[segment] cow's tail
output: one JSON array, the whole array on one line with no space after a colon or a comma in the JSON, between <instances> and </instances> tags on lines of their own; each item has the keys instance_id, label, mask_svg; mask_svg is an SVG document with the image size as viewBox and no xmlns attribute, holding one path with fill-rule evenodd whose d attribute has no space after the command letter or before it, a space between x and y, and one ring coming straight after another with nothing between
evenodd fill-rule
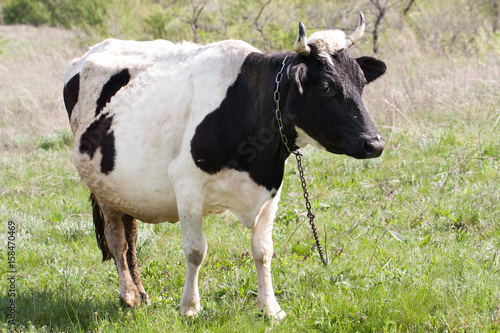
<instances>
[{"instance_id":1,"label":"cow's tail","mask_svg":"<svg viewBox=\"0 0 500 333\"><path fill-rule=\"evenodd\" d=\"M109 250L106 240L104 231L105 229L105 221L102 209L95 195L91 193L90 198L92 204L93 214L93 218L95 229L97 243L101 250L103 255L103 262L112 258L111 252Z\"/></svg>"}]
</instances>

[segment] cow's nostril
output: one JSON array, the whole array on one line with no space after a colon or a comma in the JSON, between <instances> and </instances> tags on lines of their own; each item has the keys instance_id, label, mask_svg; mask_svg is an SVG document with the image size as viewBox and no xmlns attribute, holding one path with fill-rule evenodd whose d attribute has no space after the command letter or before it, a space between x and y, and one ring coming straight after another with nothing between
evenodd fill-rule
<instances>
[{"instance_id":1,"label":"cow's nostril","mask_svg":"<svg viewBox=\"0 0 500 333\"><path fill-rule=\"evenodd\" d=\"M373 154L375 150L375 148L371 142L372 141L367 140L366 142L365 140L364 147L366 152L369 156Z\"/></svg>"},{"instance_id":2,"label":"cow's nostril","mask_svg":"<svg viewBox=\"0 0 500 333\"><path fill-rule=\"evenodd\" d=\"M380 156L382 154L384 147L384 142L383 137L379 136L374 140L366 140L364 143L364 147L366 155L366 158L372 158Z\"/></svg>"}]
</instances>

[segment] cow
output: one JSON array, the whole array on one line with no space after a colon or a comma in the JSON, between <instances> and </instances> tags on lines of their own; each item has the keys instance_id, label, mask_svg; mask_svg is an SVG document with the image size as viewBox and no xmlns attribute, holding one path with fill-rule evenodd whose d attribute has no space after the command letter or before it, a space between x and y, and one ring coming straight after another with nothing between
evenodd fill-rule
<instances>
[{"instance_id":1,"label":"cow","mask_svg":"<svg viewBox=\"0 0 500 333\"><path fill-rule=\"evenodd\" d=\"M180 309L183 316L196 316L201 310L198 286L198 273L206 255L207 245L202 226L202 217L230 210L251 232L251 249L258 277L258 309L277 321L285 317L275 297L271 275L271 259L273 255L272 232L283 180L285 163L291 152L309 144L335 154L344 154L359 159L379 157L385 144L366 110L361 98L364 87L387 71L384 62L368 56L353 58L348 49L364 34L365 20L361 11L358 26L350 36L340 30L317 31L309 37L302 22L292 52L264 53L243 41L229 40L202 45L188 42L177 43L161 40L139 42L109 39L92 47L80 58L72 60L65 74L63 96L74 138L73 159L81 178L90 190L96 236L104 260L113 258L117 268L121 302L131 307L150 302L142 282L136 252L138 220L147 223L180 222L183 248L187 267Z\"/></svg>"}]
</instances>

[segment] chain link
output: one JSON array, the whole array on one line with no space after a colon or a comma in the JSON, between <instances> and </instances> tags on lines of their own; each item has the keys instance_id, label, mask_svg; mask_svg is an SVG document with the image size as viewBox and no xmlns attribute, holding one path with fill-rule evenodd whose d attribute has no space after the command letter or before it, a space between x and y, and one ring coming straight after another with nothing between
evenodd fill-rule
<instances>
[{"instance_id":1,"label":"chain link","mask_svg":"<svg viewBox=\"0 0 500 333\"><path fill-rule=\"evenodd\" d=\"M305 204L307 211L307 215L309 219L309 222L313 235L320 258L324 266L327 266L327 261L325 258L319 239L314 220L315 216L312 212L311 205L309 199L309 194L307 190L307 186L301 161L301 154L297 151L292 152L296 158L303 191L304 195L303 194L306 204Z\"/></svg>"},{"instance_id":2,"label":"chain link","mask_svg":"<svg viewBox=\"0 0 500 333\"><path fill-rule=\"evenodd\" d=\"M276 85L276 89L274 93L274 99L276 107L275 112L281 139L289 153L293 153L290 148L288 144L288 140L284 132L283 126L282 115L280 109L280 93L279 89L283 74L284 68L290 57L291 56L287 55L282 62L282 66L275 79Z\"/></svg>"},{"instance_id":3,"label":"chain link","mask_svg":"<svg viewBox=\"0 0 500 333\"><path fill-rule=\"evenodd\" d=\"M289 146L287 137L284 132L284 128L282 118L282 114L280 110L280 93L279 88L283 75L283 71L290 57L288 54L282 62L282 66L275 79L276 85L276 89L274 93L274 99L276 107L275 111L281 139L288 152L295 155L300 178L307 211L307 217L309 218L309 222L320 258L324 266L328 264L323 252L319 239L316 227L314 220L315 216L312 212L311 205L309 198L309 194L307 190L307 186L302 165L302 159L301 161L302 154L298 150L292 151Z\"/></svg>"}]
</instances>

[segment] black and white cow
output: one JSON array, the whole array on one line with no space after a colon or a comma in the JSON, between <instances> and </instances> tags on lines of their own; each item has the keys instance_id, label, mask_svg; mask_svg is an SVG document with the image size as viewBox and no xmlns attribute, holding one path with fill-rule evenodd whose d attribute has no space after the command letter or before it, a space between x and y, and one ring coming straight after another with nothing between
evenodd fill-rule
<instances>
[{"instance_id":1,"label":"black and white cow","mask_svg":"<svg viewBox=\"0 0 500 333\"><path fill-rule=\"evenodd\" d=\"M360 23L352 36L338 30L319 31L307 38L303 25L299 24L299 33L293 52L265 54L243 41L230 40L204 45L189 43L176 44L162 40L141 42L110 39L94 46L81 58L73 60L65 75L64 100L74 135L74 162L83 180L90 189L97 239L105 260L113 257L118 271L121 300L131 307L149 301L141 280L136 255L137 219L147 223L174 222L180 221L187 267L184 291L180 302L182 314L192 316L199 312L198 272L206 254L207 245L202 228L202 216L230 210L252 232L251 247L258 278L258 307L277 320L286 316L276 301L272 285L270 263L273 252L272 228L279 200L285 162L290 154L282 142L276 123L274 93L277 76L287 55L280 86L280 106L284 121L284 132L292 149L312 145L336 154L345 154L357 158L378 158L384 147L383 138L377 131L364 106L361 97L364 86L386 72L385 63L370 57L353 58L347 49L360 38L365 28L364 16L360 13Z\"/></svg>"}]
</instances>

